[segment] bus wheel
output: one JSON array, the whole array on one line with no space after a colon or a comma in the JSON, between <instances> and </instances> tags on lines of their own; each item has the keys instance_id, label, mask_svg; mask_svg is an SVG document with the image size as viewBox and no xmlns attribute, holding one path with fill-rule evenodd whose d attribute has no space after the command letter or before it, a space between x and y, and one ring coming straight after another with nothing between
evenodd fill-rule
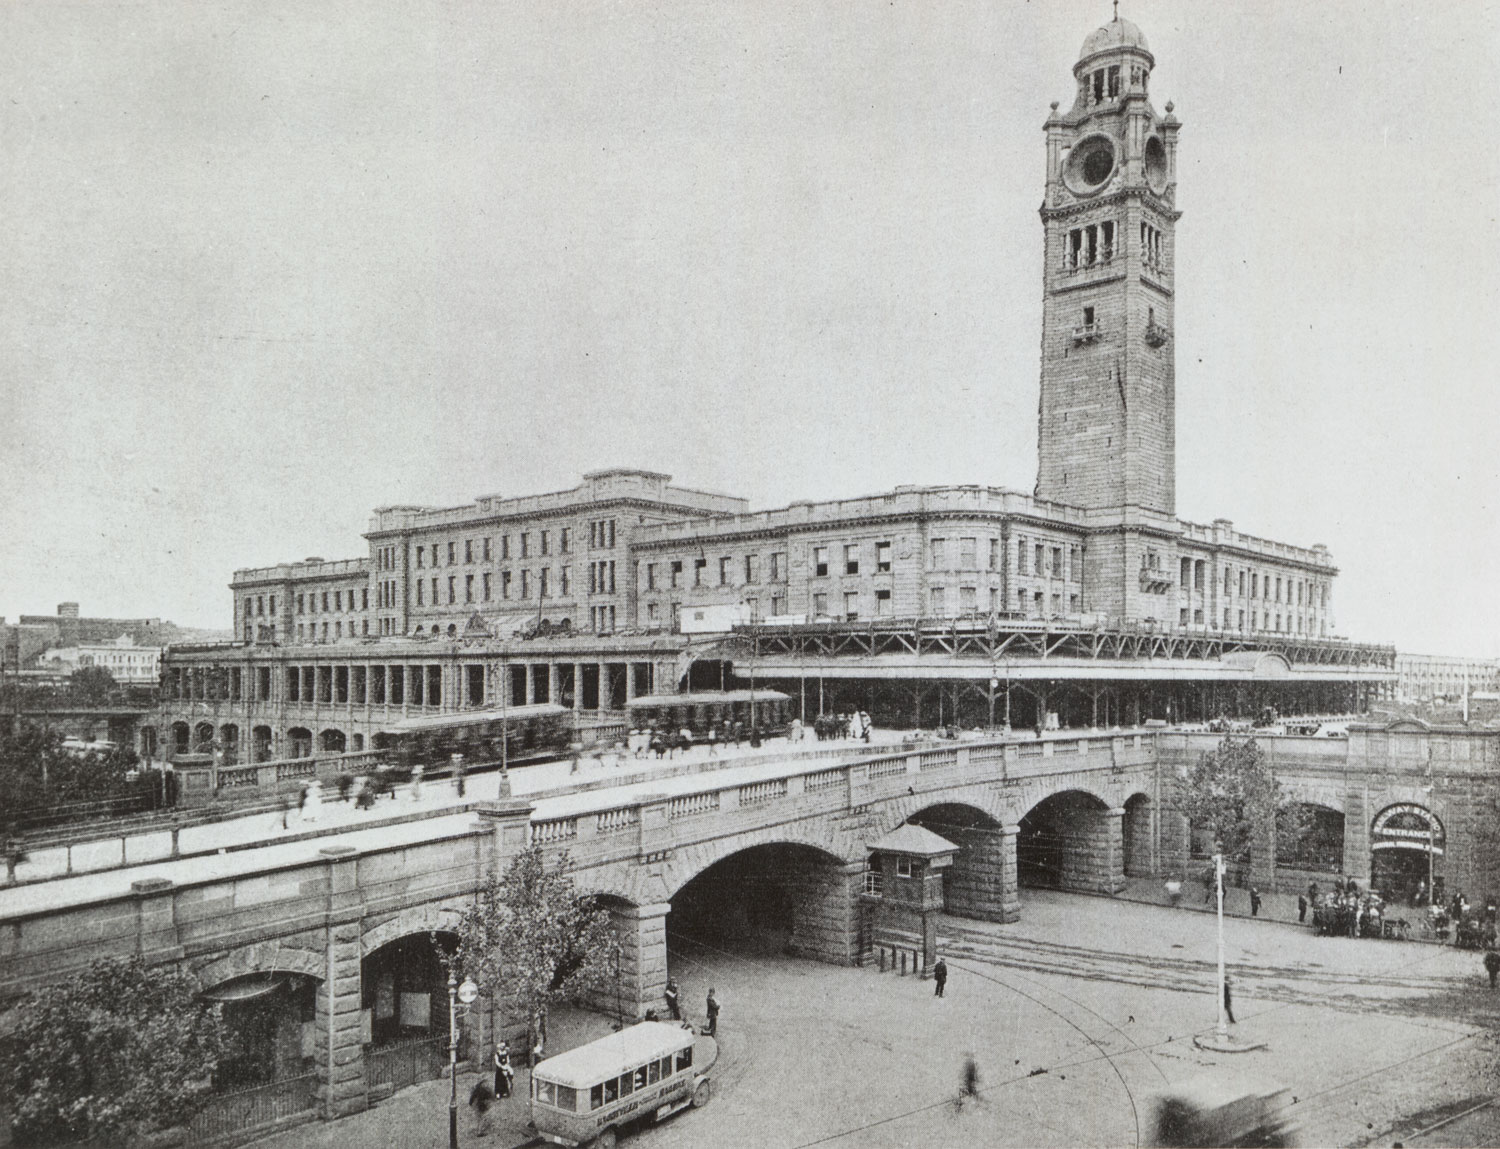
<instances>
[{"instance_id":1,"label":"bus wheel","mask_svg":"<svg viewBox=\"0 0 1500 1149\"><path fill-rule=\"evenodd\" d=\"M617 1142L617 1134L614 1128L605 1128L591 1144L594 1149L615 1149Z\"/></svg>"},{"instance_id":2,"label":"bus wheel","mask_svg":"<svg viewBox=\"0 0 1500 1149\"><path fill-rule=\"evenodd\" d=\"M711 1090L709 1080L704 1080L697 1085L692 1096L692 1106L696 1108L702 1108L709 1102L711 1095Z\"/></svg>"}]
</instances>

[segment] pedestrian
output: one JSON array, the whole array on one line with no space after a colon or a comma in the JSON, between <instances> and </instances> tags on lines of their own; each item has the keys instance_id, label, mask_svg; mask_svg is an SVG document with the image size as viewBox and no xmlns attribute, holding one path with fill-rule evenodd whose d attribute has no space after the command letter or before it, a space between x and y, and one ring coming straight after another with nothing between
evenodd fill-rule
<instances>
[{"instance_id":1,"label":"pedestrian","mask_svg":"<svg viewBox=\"0 0 1500 1149\"><path fill-rule=\"evenodd\" d=\"M1252 917L1257 917L1262 901L1258 891L1254 886L1250 891L1250 899L1251 913Z\"/></svg>"},{"instance_id":2,"label":"pedestrian","mask_svg":"<svg viewBox=\"0 0 1500 1149\"><path fill-rule=\"evenodd\" d=\"M1167 879L1164 885L1165 891L1170 905L1175 908L1180 904L1182 891L1182 884L1180 879L1174 874Z\"/></svg>"},{"instance_id":3,"label":"pedestrian","mask_svg":"<svg viewBox=\"0 0 1500 1149\"><path fill-rule=\"evenodd\" d=\"M514 1071L509 1055L508 1044L502 1040L496 1046L493 1059L494 1069L494 1094L497 1099L504 1099L511 1096Z\"/></svg>"},{"instance_id":4,"label":"pedestrian","mask_svg":"<svg viewBox=\"0 0 1500 1149\"><path fill-rule=\"evenodd\" d=\"M679 988L675 978L669 978L665 988L664 995L667 1007L673 1020L681 1020Z\"/></svg>"},{"instance_id":5,"label":"pedestrian","mask_svg":"<svg viewBox=\"0 0 1500 1149\"><path fill-rule=\"evenodd\" d=\"M1299 894L1298 901L1299 923L1305 922L1308 905L1308 900L1305 894Z\"/></svg>"},{"instance_id":6,"label":"pedestrian","mask_svg":"<svg viewBox=\"0 0 1500 1149\"><path fill-rule=\"evenodd\" d=\"M314 823L318 821L322 802L320 783L314 778L303 791L301 816L306 823Z\"/></svg>"},{"instance_id":7,"label":"pedestrian","mask_svg":"<svg viewBox=\"0 0 1500 1149\"><path fill-rule=\"evenodd\" d=\"M1497 977L1500 977L1500 953L1491 950L1485 953L1483 961L1489 977L1490 985L1492 990L1497 989Z\"/></svg>"},{"instance_id":8,"label":"pedestrian","mask_svg":"<svg viewBox=\"0 0 1500 1149\"><path fill-rule=\"evenodd\" d=\"M1217 887L1217 870L1215 865L1211 864L1205 872L1203 880L1205 885L1205 891L1204 904L1210 904L1214 899Z\"/></svg>"},{"instance_id":9,"label":"pedestrian","mask_svg":"<svg viewBox=\"0 0 1500 1149\"><path fill-rule=\"evenodd\" d=\"M411 799L415 802L421 800L424 765L419 762L413 765L411 773L410 792Z\"/></svg>"},{"instance_id":10,"label":"pedestrian","mask_svg":"<svg viewBox=\"0 0 1500 1149\"><path fill-rule=\"evenodd\" d=\"M861 736L863 741L867 744L870 742L871 734L871 720L867 711L860 711Z\"/></svg>"},{"instance_id":11,"label":"pedestrian","mask_svg":"<svg viewBox=\"0 0 1500 1149\"><path fill-rule=\"evenodd\" d=\"M935 997L945 997L945 988L948 975L948 970L944 960L940 956L934 965L933 972L935 984Z\"/></svg>"},{"instance_id":12,"label":"pedestrian","mask_svg":"<svg viewBox=\"0 0 1500 1149\"><path fill-rule=\"evenodd\" d=\"M466 761L463 755L454 755L454 769L457 794L460 799L466 796L466 776L467 772Z\"/></svg>"},{"instance_id":13,"label":"pedestrian","mask_svg":"<svg viewBox=\"0 0 1500 1149\"><path fill-rule=\"evenodd\" d=\"M487 1136L490 1131L489 1110L494 1099L494 1095L488 1083L481 1077L472 1088L469 1098L469 1105L477 1110L478 1118L478 1135Z\"/></svg>"},{"instance_id":14,"label":"pedestrian","mask_svg":"<svg viewBox=\"0 0 1500 1149\"><path fill-rule=\"evenodd\" d=\"M1237 1024L1232 1008L1231 980L1226 973L1223 985L1223 1001L1225 1014L1228 1022L1232 1024Z\"/></svg>"},{"instance_id":15,"label":"pedestrian","mask_svg":"<svg viewBox=\"0 0 1500 1149\"><path fill-rule=\"evenodd\" d=\"M1317 906L1318 887L1316 881L1309 882L1307 893L1307 901L1310 906Z\"/></svg>"},{"instance_id":16,"label":"pedestrian","mask_svg":"<svg viewBox=\"0 0 1500 1149\"><path fill-rule=\"evenodd\" d=\"M707 1021L706 1032L707 1036L716 1036L718 1019L720 1011L720 1006L715 995L715 991L712 987L708 990L706 1005Z\"/></svg>"},{"instance_id":17,"label":"pedestrian","mask_svg":"<svg viewBox=\"0 0 1500 1149\"><path fill-rule=\"evenodd\" d=\"M974 1056L971 1052L965 1054L965 1060L962 1074L960 1096L960 1105L964 1098L972 1098L977 1101L979 1099L978 1086L979 1075L977 1069L977 1063Z\"/></svg>"}]
</instances>

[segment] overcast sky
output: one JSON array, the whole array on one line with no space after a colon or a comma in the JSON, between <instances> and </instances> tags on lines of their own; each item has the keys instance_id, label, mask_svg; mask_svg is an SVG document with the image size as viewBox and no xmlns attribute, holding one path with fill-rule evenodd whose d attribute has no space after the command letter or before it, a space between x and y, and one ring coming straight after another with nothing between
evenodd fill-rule
<instances>
[{"instance_id":1,"label":"overcast sky","mask_svg":"<svg viewBox=\"0 0 1500 1149\"><path fill-rule=\"evenodd\" d=\"M310 555L355 557L372 507L567 489L587 470L626 464L672 472L679 484L746 495L754 507L875 492L900 483L982 483L1030 491L1035 478L1045 117L1053 99L1070 105L1078 46L1111 12L1105 1L733 3L75 3L9 0L0 9L0 306L0 614L43 613L76 598L88 616L159 616L190 625L229 627L232 570ZM1500 315L1500 3L1126 1L1157 58L1152 97L1182 119L1176 288L1178 515L1301 545L1327 543L1341 568L1334 601L1339 633L1419 651L1500 655L1496 328Z\"/></svg>"}]
</instances>

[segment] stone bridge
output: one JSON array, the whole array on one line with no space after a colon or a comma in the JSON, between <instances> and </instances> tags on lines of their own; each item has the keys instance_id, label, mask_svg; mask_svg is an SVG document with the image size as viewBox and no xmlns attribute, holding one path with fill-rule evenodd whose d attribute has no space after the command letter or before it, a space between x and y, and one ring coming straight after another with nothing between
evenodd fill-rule
<instances>
[{"instance_id":1,"label":"stone bridge","mask_svg":"<svg viewBox=\"0 0 1500 1149\"><path fill-rule=\"evenodd\" d=\"M578 887L610 908L622 941L621 985L608 1003L635 1017L660 1000L666 977L667 928L673 899L726 863L754 867L791 903L790 949L819 960L847 963L860 960L860 912L869 844L906 821L924 824L960 847L947 881L946 906L955 913L1006 922L1022 912L1021 871L1066 888L1115 893L1128 872L1148 872L1160 865L1158 734L1134 732L1028 741L940 744L831 765L827 759L801 758L548 798L480 803L467 814L217 857L218 866L180 864L175 878L137 882L128 895L90 896L77 878L46 908L0 911L0 996L9 1001L28 988L67 976L98 957L132 955L191 971L207 993L275 975L306 985L309 1001L296 1036L318 1069L322 1113L335 1117L364 1107L370 1090L366 1061L393 983L405 1017L414 950L445 931L487 876L530 842L569 855ZM437 1019L437 995L429 984L421 995ZM497 1019L488 1017L478 1027L487 1041Z\"/></svg>"}]
</instances>

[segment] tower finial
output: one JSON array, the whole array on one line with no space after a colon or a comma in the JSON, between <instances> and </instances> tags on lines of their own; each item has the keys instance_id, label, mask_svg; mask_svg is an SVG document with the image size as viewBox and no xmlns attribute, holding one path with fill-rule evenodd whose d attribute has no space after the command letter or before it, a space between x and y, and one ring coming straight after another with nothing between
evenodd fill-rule
<instances>
[{"instance_id":1,"label":"tower finial","mask_svg":"<svg viewBox=\"0 0 1500 1149\"><path fill-rule=\"evenodd\" d=\"M1113 0L1113 21L1118 23L1118 14L1119 0Z\"/></svg>"}]
</instances>

